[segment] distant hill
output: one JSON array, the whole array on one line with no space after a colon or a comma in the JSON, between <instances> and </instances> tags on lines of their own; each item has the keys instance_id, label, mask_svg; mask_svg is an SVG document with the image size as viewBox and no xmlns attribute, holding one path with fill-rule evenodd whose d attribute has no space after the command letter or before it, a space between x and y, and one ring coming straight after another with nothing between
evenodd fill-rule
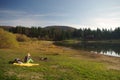
<instances>
[{"instance_id":1,"label":"distant hill","mask_svg":"<svg viewBox=\"0 0 120 80\"><path fill-rule=\"evenodd\" d=\"M56 29L68 31L73 31L77 29L72 27L66 26L48 26L44 28L47 29L51 29L49 28L53 29L51 28Z\"/></svg>"},{"instance_id":2,"label":"distant hill","mask_svg":"<svg viewBox=\"0 0 120 80\"><path fill-rule=\"evenodd\" d=\"M9 31L9 29L15 27L13 26L0 26L0 28L4 28L2 29L7 30Z\"/></svg>"},{"instance_id":3,"label":"distant hill","mask_svg":"<svg viewBox=\"0 0 120 80\"><path fill-rule=\"evenodd\" d=\"M57 29L67 31L73 31L77 29L69 26L47 26L43 28L46 29ZM11 28L16 28L13 26L0 26L0 28L3 28L5 30L9 30Z\"/></svg>"}]
</instances>

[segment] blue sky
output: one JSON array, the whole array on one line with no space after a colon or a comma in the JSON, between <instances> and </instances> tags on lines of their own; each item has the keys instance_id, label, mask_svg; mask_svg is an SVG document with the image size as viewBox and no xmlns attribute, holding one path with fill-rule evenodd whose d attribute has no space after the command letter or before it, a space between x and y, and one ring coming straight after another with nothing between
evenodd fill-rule
<instances>
[{"instance_id":1,"label":"blue sky","mask_svg":"<svg viewBox=\"0 0 120 80\"><path fill-rule=\"evenodd\" d=\"M120 0L0 0L0 25L8 25L15 26L19 25L31 27L29 26L40 26L45 27L43 26L57 25L61 25L72 26L76 28L89 28L93 29L100 28L105 28L109 29L111 28L113 29L120 26Z\"/></svg>"}]
</instances>

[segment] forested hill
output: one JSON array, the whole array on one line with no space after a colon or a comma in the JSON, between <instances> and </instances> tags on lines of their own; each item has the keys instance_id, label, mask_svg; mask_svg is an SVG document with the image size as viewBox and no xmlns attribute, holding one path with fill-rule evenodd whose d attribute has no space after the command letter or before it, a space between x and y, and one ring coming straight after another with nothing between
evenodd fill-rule
<instances>
[{"instance_id":1,"label":"forested hill","mask_svg":"<svg viewBox=\"0 0 120 80\"><path fill-rule=\"evenodd\" d=\"M3 28L5 30L10 30L8 29L15 27L13 26L0 26L0 28Z\"/></svg>"},{"instance_id":2,"label":"forested hill","mask_svg":"<svg viewBox=\"0 0 120 80\"><path fill-rule=\"evenodd\" d=\"M73 31L77 29L69 26L47 26L44 28L49 29L57 29L67 31Z\"/></svg>"},{"instance_id":3,"label":"forested hill","mask_svg":"<svg viewBox=\"0 0 120 80\"><path fill-rule=\"evenodd\" d=\"M104 29L100 29L92 30L90 28L78 29L73 28L68 26L48 26L43 28L41 27L27 27L19 26L15 27L9 26L1 26L1 28L3 28L8 31L14 33L24 34L30 37L35 38L47 40L54 40L56 41L68 39L73 39L88 40L107 40L116 39L120 39L120 27L117 28L113 30Z\"/></svg>"}]
</instances>

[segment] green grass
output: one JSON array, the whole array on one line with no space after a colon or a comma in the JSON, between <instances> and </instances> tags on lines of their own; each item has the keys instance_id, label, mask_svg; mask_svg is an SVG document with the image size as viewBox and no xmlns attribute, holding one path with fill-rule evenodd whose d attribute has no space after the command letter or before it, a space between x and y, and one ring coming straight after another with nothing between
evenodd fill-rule
<instances>
[{"instance_id":1,"label":"green grass","mask_svg":"<svg viewBox=\"0 0 120 80\"><path fill-rule=\"evenodd\" d=\"M88 58L81 55L78 56L80 57L75 57L75 55L79 53L84 53L81 51L82 52L78 52L75 50L58 47L53 46L51 42L37 41L39 42L28 42L20 43L21 47L20 48L12 49L0 49L0 80L120 80L120 72L119 70L107 69L107 67L108 65L103 62L95 61L97 60L92 60ZM16 66L11 64L8 64L9 61L14 59L18 57L22 59L24 58L28 51L28 48L31 55L32 57L35 62L35 63L39 63L39 66L25 67ZM49 59L46 61L41 61L40 62L39 57L46 57ZM57 56L56 54L57 52ZM27 46L29 47L26 47Z\"/></svg>"}]
</instances>

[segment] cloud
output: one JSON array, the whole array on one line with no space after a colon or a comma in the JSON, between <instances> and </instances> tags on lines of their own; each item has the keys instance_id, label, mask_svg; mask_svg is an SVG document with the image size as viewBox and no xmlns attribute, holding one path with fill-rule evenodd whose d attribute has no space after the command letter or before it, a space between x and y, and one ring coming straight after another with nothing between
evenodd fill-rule
<instances>
[{"instance_id":1,"label":"cloud","mask_svg":"<svg viewBox=\"0 0 120 80\"><path fill-rule=\"evenodd\" d=\"M104 11L104 13L101 12L101 15L103 15L92 19L92 21L98 25L99 26L101 26L107 28L113 28L114 30L115 27L119 27L120 25L120 21L119 23L120 19L120 6L115 6L111 7L111 10L109 10ZM119 10L118 11L118 9L119 9Z\"/></svg>"},{"instance_id":2,"label":"cloud","mask_svg":"<svg viewBox=\"0 0 120 80\"><path fill-rule=\"evenodd\" d=\"M0 10L0 15L7 16L21 16L26 14L26 12L22 11L9 10Z\"/></svg>"},{"instance_id":3,"label":"cloud","mask_svg":"<svg viewBox=\"0 0 120 80\"><path fill-rule=\"evenodd\" d=\"M101 18L96 18L92 19L91 23L93 23L97 26L101 28L105 28L110 29L110 28L114 29L115 27L119 27L120 25L119 20L120 22L120 18L107 18L99 17Z\"/></svg>"},{"instance_id":4,"label":"cloud","mask_svg":"<svg viewBox=\"0 0 120 80\"><path fill-rule=\"evenodd\" d=\"M63 17L68 15L61 13L51 13L43 14L35 13L37 14L29 13L24 11L10 10L0 10L0 16L1 14L0 18L1 16L0 20L0 24L3 25L8 25L15 26L20 25L27 26L31 27L29 26L39 26L52 25L58 23L56 21L52 20L47 20L46 16L47 17Z\"/></svg>"},{"instance_id":5,"label":"cloud","mask_svg":"<svg viewBox=\"0 0 120 80\"><path fill-rule=\"evenodd\" d=\"M33 26L45 26L45 24L55 24L57 22L45 20L38 19L28 18L18 18L20 19L8 20L0 20L0 24L3 25L17 26L19 25L24 26L30 27Z\"/></svg>"},{"instance_id":6,"label":"cloud","mask_svg":"<svg viewBox=\"0 0 120 80\"><path fill-rule=\"evenodd\" d=\"M117 6L114 6L110 9L120 9L120 6L118 4Z\"/></svg>"},{"instance_id":7,"label":"cloud","mask_svg":"<svg viewBox=\"0 0 120 80\"><path fill-rule=\"evenodd\" d=\"M3 18L0 17L0 25L7 25L16 26L18 25L31 27L32 26L42 26L57 25L62 25L74 27L79 29L80 28L89 28L93 29L102 28L110 28L108 29L120 26L120 16L119 18L120 14L120 11L117 10L117 11L112 12L112 10L106 11L108 10L104 11L105 10L98 12L100 13L96 16L97 15L90 17L89 16L85 19L81 19L81 22L80 20L79 22L80 18L79 20L76 16L76 20L75 17L73 20L70 18L72 20L68 20L64 17L68 16L67 17L72 17L68 14L62 13L54 13L56 12L44 14L36 13L37 14L33 13L29 13L24 11L8 10L0 10L0 14ZM63 21L59 19L62 17L64 19ZM56 18L58 19L53 19ZM9 18L10 17L12 18ZM50 17L52 18L49 18Z\"/></svg>"},{"instance_id":8,"label":"cloud","mask_svg":"<svg viewBox=\"0 0 120 80\"><path fill-rule=\"evenodd\" d=\"M88 17L86 24L87 22L86 26L88 23L89 26L92 25L96 28L96 27L103 28L111 29L112 28L113 29L120 26L120 6L111 6L111 7L103 9L95 13L96 14L98 14L93 16L89 18Z\"/></svg>"},{"instance_id":9,"label":"cloud","mask_svg":"<svg viewBox=\"0 0 120 80\"><path fill-rule=\"evenodd\" d=\"M23 11L11 10L0 10L0 14L10 16L19 16L17 17L21 16L32 17L39 17L52 16L61 16L59 17L64 16L68 16L65 14L61 13L57 13L53 12L53 13L42 14L38 13L40 14L34 14Z\"/></svg>"}]
</instances>

